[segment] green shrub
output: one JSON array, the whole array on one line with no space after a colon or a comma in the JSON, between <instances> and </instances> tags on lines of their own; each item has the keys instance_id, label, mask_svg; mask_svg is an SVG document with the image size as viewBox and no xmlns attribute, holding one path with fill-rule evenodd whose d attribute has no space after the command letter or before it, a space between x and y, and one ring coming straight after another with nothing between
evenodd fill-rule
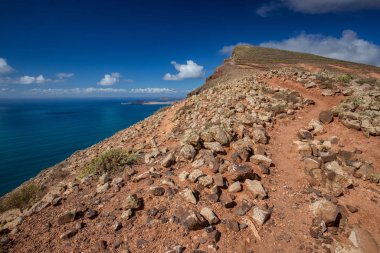
<instances>
[{"instance_id":1,"label":"green shrub","mask_svg":"<svg viewBox=\"0 0 380 253\"><path fill-rule=\"evenodd\" d=\"M28 184L17 189L7 195L0 200L0 212L3 212L11 209L18 208L22 210L30 207L38 201L43 197L43 192L40 186L39 186L35 184Z\"/></svg>"},{"instance_id":2,"label":"green shrub","mask_svg":"<svg viewBox=\"0 0 380 253\"><path fill-rule=\"evenodd\" d=\"M376 84L377 80L377 79L370 77L368 78L362 78L358 80L357 81L358 84L362 85L366 83L372 85L370 86L374 86Z\"/></svg>"},{"instance_id":3,"label":"green shrub","mask_svg":"<svg viewBox=\"0 0 380 253\"><path fill-rule=\"evenodd\" d=\"M344 74L340 76L339 75L338 80L339 82L348 83L354 78L349 74Z\"/></svg>"},{"instance_id":4,"label":"green shrub","mask_svg":"<svg viewBox=\"0 0 380 253\"><path fill-rule=\"evenodd\" d=\"M134 163L137 159L136 154L120 149L112 149L103 153L98 157L94 158L89 165L82 170L79 175L79 179L91 175L100 175L104 173L108 173L112 174L122 170L125 165L130 165Z\"/></svg>"}]
</instances>

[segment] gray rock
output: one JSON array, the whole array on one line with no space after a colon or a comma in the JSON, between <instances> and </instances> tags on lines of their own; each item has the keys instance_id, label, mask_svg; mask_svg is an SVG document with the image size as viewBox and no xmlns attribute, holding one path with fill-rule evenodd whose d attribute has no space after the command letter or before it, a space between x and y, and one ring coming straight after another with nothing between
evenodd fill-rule
<instances>
[{"instance_id":1,"label":"gray rock","mask_svg":"<svg viewBox=\"0 0 380 253\"><path fill-rule=\"evenodd\" d=\"M258 197L259 199L263 199L267 197L267 194L260 181L254 180L246 179L244 183L245 187L252 193L253 197L254 198Z\"/></svg>"},{"instance_id":2,"label":"gray rock","mask_svg":"<svg viewBox=\"0 0 380 253\"><path fill-rule=\"evenodd\" d=\"M187 188L183 190L182 193L183 198L188 202L194 204L194 205L197 204L197 200L192 190L191 190Z\"/></svg>"},{"instance_id":3,"label":"gray rock","mask_svg":"<svg viewBox=\"0 0 380 253\"><path fill-rule=\"evenodd\" d=\"M314 217L315 218L319 218L323 220L327 226L333 226L335 222L339 213L339 210L337 206L331 202L325 199L321 199L316 201L310 205L310 208Z\"/></svg>"},{"instance_id":4,"label":"gray rock","mask_svg":"<svg viewBox=\"0 0 380 253\"><path fill-rule=\"evenodd\" d=\"M110 187L110 183L108 182L102 185L99 185L96 190L97 193L105 193Z\"/></svg>"},{"instance_id":5,"label":"gray rock","mask_svg":"<svg viewBox=\"0 0 380 253\"><path fill-rule=\"evenodd\" d=\"M202 209L200 213L210 224L215 224L219 222L220 221L218 217L216 215L210 208L206 207L202 208Z\"/></svg>"},{"instance_id":6,"label":"gray rock","mask_svg":"<svg viewBox=\"0 0 380 253\"><path fill-rule=\"evenodd\" d=\"M181 149L180 151L180 155L184 158L188 160L193 160L193 159L195 156L196 152L195 148L191 145L189 144L185 144Z\"/></svg>"},{"instance_id":7,"label":"gray rock","mask_svg":"<svg viewBox=\"0 0 380 253\"><path fill-rule=\"evenodd\" d=\"M126 210L130 209L135 210L133 209L138 209L140 208L142 204L140 199L138 198L136 194L134 194L127 196L127 197L124 201L122 205L122 208Z\"/></svg>"},{"instance_id":8,"label":"gray rock","mask_svg":"<svg viewBox=\"0 0 380 253\"><path fill-rule=\"evenodd\" d=\"M61 225L74 221L77 217L77 212L74 210L70 211L69 211L59 216L58 215L58 220L57 220L59 225Z\"/></svg>"},{"instance_id":9,"label":"gray rock","mask_svg":"<svg viewBox=\"0 0 380 253\"><path fill-rule=\"evenodd\" d=\"M70 230L61 235L60 234L60 239L65 240L69 239L77 234L78 230L77 232L77 229L73 229L71 230Z\"/></svg>"},{"instance_id":10,"label":"gray rock","mask_svg":"<svg viewBox=\"0 0 380 253\"><path fill-rule=\"evenodd\" d=\"M208 187L212 185L213 184L213 180L211 176L207 175L199 177L197 181L198 183L199 184L205 187Z\"/></svg>"},{"instance_id":11,"label":"gray rock","mask_svg":"<svg viewBox=\"0 0 380 253\"><path fill-rule=\"evenodd\" d=\"M195 182L199 179L197 178L199 178L205 175L200 169L195 169L193 170L192 170L188 177L189 180L194 183Z\"/></svg>"},{"instance_id":12,"label":"gray rock","mask_svg":"<svg viewBox=\"0 0 380 253\"><path fill-rule=\"evenodd\" d=\"M271 213L270 210L265 210L260 208L256 206L252 208L252 219L259 225L263 225L269 218Z\"/></svg>"},{"instance_id":13,"label":"gray rock","mask_svg":"<svg viewBox=\"0 0 380 253\"><path fill-rule=\"evenodd\" d=\"M171 153L170 153L162 160L161 165L166 168L171 166L171 165L175 163L175 156Z\"/></svg>"},{"instance_id":14,"label":"gray rock","mask_svg":"<svg viewBox=\"0 0 380 253\"><path fill-rule=\"evenodd\" d=\"M321 111L319 115L319 120L324 124L328 124L333 121L333 115L331 111L329 110L325 110L327 111Z\"/></svg>"},{"instance_id":15,"label":"gray rock","mask_svg":"<svg viewBox=\"0 0 380 253\"><path fill-rule=\"evenodd\" d=\"M257 165L262 164L266 166L266 167L270 167L271 163L272 165L272 160L269 158L263 155L254 155L250 157L250 162L251 162Z\"/></svg>"},{"instance_id":16,"label":"gray rock","mask_svg":"<svg viewBox=\"0 0 380 253\"><path fill-rule=\"evenodd\" d=\"M225 152L225 150L222 145L218 142L204 142L203 145L205 148L210 150L214 153L224 154Z\"/></svg>"},{"instance_id":17,"label":"gray rock","mask_svg":"<svg viewBox=\"0 0 380 253\"><path fill-rule=\"evenodd\" d=\"M235 182L228 187L228 191L232 193L240 192L242 190L242 186L240 182L238 181L236 182Z\"/></svg>"},{"instance_id":18,"label":"gray rock","mask_svg":"<svg viewBox=\"0 0 380 253\"><path fill-rule=\"evenodd\" d=\"M380 252L380 249L375 240L368 231L365 230L357 226L355 226L351 232L349 236L349 240L352 242L355 247L359 248L361 252L370 253L376 253Z\"/></svg>"}]
</instances>

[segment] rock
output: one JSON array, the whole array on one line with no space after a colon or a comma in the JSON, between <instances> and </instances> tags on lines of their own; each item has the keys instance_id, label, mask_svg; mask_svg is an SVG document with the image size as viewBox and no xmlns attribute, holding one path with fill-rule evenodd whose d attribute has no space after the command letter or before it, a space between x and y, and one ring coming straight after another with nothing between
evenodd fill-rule
<instances>
[{"instance_id":1,"label":"rock","mask_svg":"<svg viewBox=\"0 0 380 253\"><path fill-rule=\"evenodd\" d=\"M267 144L268 140L266 135L265 128L255 128L252 133L253 137L254 144L255 143Z\"/></svg>"},{"instance_id":2,"label":"rock","mask_svg":"<svg viewBox=\"0 0 380 253\"><path fill-rule=\"evenodd\" d=\"M219 126L215 126L210 129L212 136L215 141L220 143L221 145L225 145L229 144L230 140L230 135L220 127Z\"/></svg>"},{"instance_id":3,"label":"rock","mask_svg":"<svg viewBox=\"0 0 380 253\"><path fill-rule=\"evenodd\" d=\"M116 221L115 222L113 226L113 229L115 232L121 229L122 228L122 224L120 222Z\"/></svg>"},{"instance_id":4,"label":"rock","mask_svg":"<svg viewBox=\"0 0 380 253\"><path fill-rule=\"evenodd\" d=\"M203 145L205 148L211 150L213 153L218 154L218 153L220 154L224 154L225 152L225 150L222 145L218 142L204 142Z\"/></svg>"},{"instance_id":5,"label":"rock","mask_svg":"<svg viewBox=\"0 0 380 253\"><path fill-rule=\"evenodd\" d=\"M123 178L119 177L117 177L112 180L111 185L115 187L122 187L124 183L124 182Z\"/></svg>"},{"instance_id":6,"label":"rock","mask_svg":"<svg viewBox=\"0 0 380 253\"><path fill-rule=\"evenodd\" d=\"M194 158L196 154L196 150L195 149L192 145L188 144L186 144L181 148L180 153L180 154L184 159L189 160L191 160L191 162Z\"/></svg>"},{"instance_id":7,"label":"rock","mask_svg":"<svg viewBox=\"0 0 380 253\"><path fill-rule=\"evenodd\" d=\"M198 147L200 138L199 134L192 130L187 130L184 134L184 136L182 140L182 143L192 145L194 147Z\"/></svg>"},{"instance_id":8,"label":"rock","mask_svg":"<svg viewBox=\"0 0 380 253\"><path fill-rule=\"evenodd\" d=\"M312 140L313 138L313 134L309 131L305 129L300 129L297 134L298 138L301 140Z\"/></svg>"},{"instance_id":9,"label":"rock","mask_svg":"<svg viewBox=\"0 0 380 253\"><path fill-rule=\"evenodd\" d=\"M224 179L222 175L223 174L218 173L216 174L215 174L213 178L215 185L219 187L223 187L225 186Z\"/></svg>"},{"instance_id":10,"label":"rock","mask_svg":"<svg viewBox=\"0 0 380 253\"><path fill-rule=\"evenodd\" d=\"M188 202L194 204L194 205L197 204L197 200L193 192L193 191L188 188L187 188L183 190L182 193L183 198Z\"/></svg>"},{"instance_id":11,"label":"rock","mask_svg":"<svg viewBox=\"0 0 380 253\"><path fill-rule=\"evenodd\" d=\"M97 217L98 213L96 210L90 209L86 211L85 216L85 217L89 219L93 219Z\"/></svg>"},{"instance_id":12,"label":"rock","mask_svg":"<svg viewBox=\"0 0 380 253\"><path fill-rule=\"evenodd\" d=\"M151 188L150 186L150 191L153 196L160 196L164 195L165 191L165 188L157 186L152 186Z\"/></svg>"},{"instance_id":13,"label":"rock","mask_svg":"<svg viewBox=\"0 0 380 253\"><path fill-rule=\"evenodd\" d=\"M333 115L331 111L329 110L325 110L327 111L321 111L319 115L319 120L324 124L328 124L333 121Z\"/></svg>"},{"instance_id":14,"label":"rock","mask_svg":"<svg viewBox=\"0 0 380 253\"><path fill-rule=\"evenodd\" d=\"M359 248L361 252L370 253L376 253L380 252L380 249L376 242L369 232L357 226L355 226L351 232L349 236L349 239L355 247Z\"/></svg>"},{"instance_id":15,"label":"rock","mask_svg":"<svg viewBox=\"0 0 380 253\"><path fill-rule=\"evenodd\" d=\"M196 230L201 229L209 225L207 221L200 213L195 210L190 209L188 210L180 210L178 214L179 217L182 225L189 230Z\"/></svg>"},{"instance_id":16,"label":"rock","mask_svg":"<svg viewBox=\"0 0 380 253\"><path fill-rule=\"evenodd\" d=\"M127 219L127 220L131 218L133 214L132 210L130 209L123 211L121 215L122 220L123 219Z\"/></svg>"},{"instance_id":17,"label":"rock","mask_svg":"<svg viewBox=\"0 0 380 253\"><path fill-rule=\"evenodd\" d=\"M226 224L229 229L235 232L239 232L240 229L239 224L237 221L233 220L226 220Z\"/></svg>"},{"instance_id":18,"label":"rock","mask_svg":"<svg viewBox=\"0 0 380 253\"><path fill-rule=\"evenodd\" d=\"M108 173L105 173L100 176L98 181L100 185L103 185L110 181L110 179Z\"/></svg>"},{"instance_id":19,"label":"rock","mask_svg":"<svg viewBox=\"0 0 380 253\"><path fill-rule=\"evenodd\" d=\"M312 149L309 143L307 142L297 141L292 142L297 145L297 150L301 157L307 157L312 155Z\"/></svg>"},{"instance_id":20,"label":"rock","mask_svg":"<svg viewBox=\"0 0 380 253\"><path fill-rule=\"evenodd\" d=\"M259 199L263 199L267 197L267 194L262 185L260 182L261 181L246 179L244 183L245 187L252 193L253 197L254 198L258 197Z\"/></svg>"},{"instance_id":21,"label":"rock","mask_svg":"<svg viewBox=\"0 0 380 253\"><path fill-rule=\"evenodd\" d=\"M228 187L228 191L232 193L240 192L242 190L242 186L240 182L238 181L236 182L235 182Z\"/></svg>"},{"instance_id":22,"label":"rock","mask_svg":"<svg viewBox=\"0 0 380 253\"><path fill-rule=\"evenodd\" d=\"M354 213L358 212L358 208L354 206L350 205L346 205L347 209L352 213Z\"/></svg>"},{"instance_id":23,"label":"rock","mask_svg":"<svg viewBox=\"0 0 380 253\"><path fill-rule=\"evenodd\" d=\"M316 158L312 157L308 157L304 159L304 165L306 170L309 171L316 169L320 169L321 165L321 161Z\"/></svg>"},{"instance_id":24,"label":"rock","mask_svg":"<svg viewBox=\"0 0 380 253\"><path fill-rule=\"evenodd\" d=\"M251 162L257 165L262 164L266 166L266 167L270 167L271 163L272 165L272 160L269 158L263 155L254 155L250 157L250 162Z\"/></svg>"},{"instance_id":25,"label":"rock","mask_svg":"<svg viewBox=\"0 0 380 253\"><path fill-rule=\"evenodd\" d=\"M314 82L307 82L309 83L305 83L304 86L305 88L310 89L308 88L313 88L317 87L316 83Z\"/></svg>"},{"instance_id":26,"label":"rock","mask_svg":"<svg viewBox=\"0 0 380 253\"><path fill-rule=\"evenodd\" d=\"M252 208L252 219L259 225L263 225L269 218L271 214L272 213L268 210L265 210L260 208L256 206Z\"/></svg>"},{"instance_id":27,"label":"rock","mask_svg":"<svg viewBox=\"0 0 380 253\"><path fill-rule=\"evenodd\" d=\"M213 230L213 231L207 234L208 237L211 241L216 243L219 242L221 236L221 232L217 230Z\"/></svg>"},{"instance_id":28,"label":"rock","mask_svg":"<svg viewBox=\"0 0 380 253\"><path fill-rule=\"evenodd\" d=\"M323 89L322 91L322 95L325 96L332 96L336 93L334 92L330 89Z\"/></svg>"},{"instance_id":29,"label":"rock","mask_svg":"<svg viewBox=\"0 0 380 253\"><path fill-rule=\"evenodd\" d=\"M138 198L136 194L134 194L127 196L127 197L124 201L122 205L122 208L126 210L131 209L133 210L138 209L142 206L142 202L141 199Z\"/></svg>"},{"instance_id":30,"label":"rock","mask_svg":"<svg viewBox=\"0 0 380 253\"><path fill-rule=\"evenodd\" d=\"M237 209L235 213L236 213L236 215L240 216L244 216L250 209L251 211L252 206L253 205L249 202L245 200L243 200L242 204Z\"/></svg>"},{"instance_id":31,"label":"rock","mask_svg":"<svg viewBox=\"0 0 380 253\"><path fill-rule=\"evenodd\" d=\"M207 207L204 207L200 212L201 215L211 224L215 224L219 222L220 221L219 219L211 209Z\"/></svg>"},{"instance_id":32,"label":"rock","mask_svg":"<svg viewBox=\"0 0 380 253\"><path fill-rule=\"evenodd\" d=\"M170 167L171 165L175 163L175 156L171 153L170 153L162 160L161 165L166 168Z\"/></svg>"},{"instance_id":33,"label":"rock","mask_svg":"<svg viewBox=\"0 0 380 253\"><path fill-rule=\"evenodd\" d=\"M234 200L227 194L226 193L222 193L219 199L222 204L225 208L233 208L236 204Z\"/></svg>"},{"instance_id":34,"label":"rock","mask_svg":"<svg viewBox=\"0 0 380 253\"><path fill-rule=\"evenodd\" d=\"M199 178L205 175L200 169L195 169L192 171L191 172L188 177L191 182L195 183L198 179Z\"/></svg>"},{"instance_id":35,"label":"rock","mask_svg":"<svg viewBox=\"0 0 380 253\"><path fill-rule=\"evenodd\" d=\"M233 181L243 181L246 179L255 179L255 173L254 175L253 170L250 166L242 165L240 166L233 166L232 171L231 169L228 173L228 177Z\"/></svg>"},{"instance_id":36,"label":"rock","mask_svg":"<svg viewBox=\"0 0 380 253\"><path fill-rule=\"evenodd\" d=\"M105 193L110 187L110 183L108 182L102 185L99 185L96 190L97 193Z\"/></svg>"},{"instance_id":37,"label":"rock","mask_svg":"<svg viewBox=\"0 0 380 253\"><path fill-rule=\"evenodd\" d=\"M74 221L77 217L77 213L74 209L73 211L69 211L59 216L58 217L58 224L61 225Z\"/></svg>"},{"instance_id":38,"label":"rock","mask_svg":"<svg viewBox=\"0 0 380 253\"><path fill-rule=\"evenodd\" d=\"M343 121L342 119L342 124L346 126L347 128L356 129L354 130L359 130L361 129L361 125L359 120L344 119Z\"/></svg>"},{"instance_id":39,"label":"rock","mask_svg":"<svg viewBox=\"0 0 380 253\"><path fill-rule=\"evenodd\" d=\"M213 184L213 180L211 176L207 175L203 176L202 176L197 180L198 184L203 185L201 186L207 187L211 186Z\"/></svg>"},{"instance_id":40,"label":"rock","mask_svg":"<svg viewBox=\"0 0 380 253\"><path fill-rule=\"evenodd\" d=\"M4 212L0 214L0 224L5 223L12 221L21 215L21 210L17 208L13 209L11 209Z\"/></svg>"},{"instance_id":41,"label":"rock","mask_svg":"<svg viewBox=\"0 0 380 253\"><path fill-rule=\"evenodd\" d=\"M326 133L326 131L322 124L318 121L320 120L312 119L309 123L308 128L312 130L313 135L321 135L325 133Z\"/></svg>"},{"instance_id":42,"label":"rock","mask_svg":"<svg viewBox=\"0 0 380 253\"><path fill-rule=\"evenodd\" d=\"M76 235L78 231L75 229L71 229L73 230L70 230L61 235L60 234L60 239L65 240L66 240Z\"/></svg>"},{"instance_id":43,"label":"rock","mask_svg":"<svg viewBox=\"0 0 380 253\"><path fill-rule=\"evenodd\" d=\"M337 219L338 213L339 215L339 210L337 206L331 202L325 199L321 199L316 201L310 205L310 208L315 218L319 218L323 220L327 226L333 226L335 223Z\"/></svg>"},{"instance_id":44,"label":"rock","mask_svg":"<svg viewBox=\"0 0 380 253\"><path fill-rule=\"evenodd\" d=\"M186 181L186 180L188 177L190 173L186 171L182 171L179 175L178 178L179 176L179 181L183 182Z\"/></svg>"}]
</instances>

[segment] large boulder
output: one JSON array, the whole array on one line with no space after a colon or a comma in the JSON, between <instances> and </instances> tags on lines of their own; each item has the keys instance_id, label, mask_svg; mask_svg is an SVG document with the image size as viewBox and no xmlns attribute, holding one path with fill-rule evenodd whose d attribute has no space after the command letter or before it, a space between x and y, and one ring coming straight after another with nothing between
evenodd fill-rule
<instances>
[{"instance_id":1,"label":"large boulder","mask_svg":"<svg viewBox=\"0 0 380 253\"><path fill-rule=\"evenodd\" d=\"M267 194L265 190L260 182L261 181L246 179L244 183L244 185L252 194L253 198L259 197L257 198L262 199L263 199L267 197Z\"/></svg>"},{"instance_id":2,"label":"large boulder","mask_svg":"<svg viewBox=\"0 0 380 253\"><path fill-rule=\"evenodd\" d=\"M314 217L315 218L323 220L327 226L332 226L336 223L339 212L339 210L338 206L329 201L325 199L321 199L316 201L310 205L310 208Z\"/></svg>"}]
</instances>

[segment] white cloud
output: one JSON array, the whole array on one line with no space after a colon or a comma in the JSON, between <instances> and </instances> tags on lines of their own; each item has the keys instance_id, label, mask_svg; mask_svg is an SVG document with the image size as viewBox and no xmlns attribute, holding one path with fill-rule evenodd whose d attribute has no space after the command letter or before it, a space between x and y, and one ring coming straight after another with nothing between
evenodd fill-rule
<instances>
[{"instance_id":1,"label":"white cloud","mask_svg":"<svg viewBox=\"0 0 380 253\"><path fill-rule=\"evenodd\" d=\"M380 66L380 47L373 43L365 40L358 37L357 33L351 30L344 30L340 38L333 37L314 34L303 34L281 41L273 41L262 43L259 46L302 52L310 53L332 58Z\"/></svg>"},{"instance_id":2,"label":"white cloud","mask_svg":"<svg viewBox=\"0 0 380 253\"><path fill-rule=\"evenodd\" d=\"M112 85L120 81L121 75L120 73L116 72L109 74L105 74L105 75L98 83L99 85L108 86Z\"/></svg>"},{"instance_id":3,"label":"white cloud","mask_svg":"<svg viewBox=\"0 0 380 253\"><path fill-rule=\"evenodd\" d=\"M176 91L177 90L166 88L137 88L135 89L131 89L130 93L175 93Z\"/></svg>"},{"instance_id":4,"label":"white cloud","mask_svg":"<svg viewBox=\"0 0 380 253\"><path fill-rule=\"evenodd\" d=\"M175 68L178 72L179 73L175 74L166 73L163 79L166 80L176 81L181 80L188 78L201 78L203 75L203 71L204 67L199 65L193 61L191 60L187 60L186 64L179 64L174 61L170 63L173 64Z\"/></svg>"},{"instance_id":5,"label":"white cloud","mask_svg":"<svg viewBox=\"0 0 380 253\"><path fill-rule=\"evenodd\" d=\"M223 46L223 48L219 50L219 53L222 55L231 55L233 50L236 46L243 45L249 45L248 43L240 42L234 45L231 45Z\"/></svg>"},{"instance_id":6,"label":"white cloud","mask_svg":"<svg viewBox=\"0 0 380 253\"><path fill-rule=\"evenodd\" d=\"M9 65L7 63L6 59L2 58L0 58L0 74L8 73L13 71L13 68Z\"/></svg>"},{"instance_id":7,"label":"white cloud","mask_svg":"<svg viewBox=\"0 0 380 253\"><path fill-rule=\"evenodd\" d=\"M269 13L281 8L286 8L293 11L298 12L310 14L319 14L339 12L380 9L380 1L376 0L306 0L303 1L299 0L279 0L266 3L260 6L256 11L257 14L263 17L267 17Z\"/></svg>"},{"instance_id":8,"label":"white cloud","mask_svg":"<svg viewBox=\"0 0 380 253\"><path fill-rule=\"evenodd\" d=\"M56 77L59 79L66 79L70 78L74 76L74 73L60 73L56 74Z\"/></svg>"},{"instance_id":9,"label":"white cloud","mask_svg":"<svg viewBox=\"0 0 380 253\"><path fill-rule=\"evenodd\" d=\"M4 87L6 88L0 88L0 93L14 92L16 90L8 88Z\"/></svg>"},{"instance_id":10,"label":"white cloud","mask_svg":"<svg viewBox=\"0 0 380 253\"><path fill-rule=\"evenodd\" d=\"M33 76L23 76L19 78L19 83L22 84L40 84L44 83L48 81L48 79L45 79L43 75L39 75L35 77Z\"/></svg>"},{"instance_id":11,"label":"white cloud","mask_svg":"<svg viewBox=\"0 0 380 253\"><path fill-rule=\"evenodd\" d=\"M83 91L85 93L118 93L127 92L127 90L125 89L106 88L93 88L89 87L91 88L84 88Z\"/></svg>"}]
</instances>

